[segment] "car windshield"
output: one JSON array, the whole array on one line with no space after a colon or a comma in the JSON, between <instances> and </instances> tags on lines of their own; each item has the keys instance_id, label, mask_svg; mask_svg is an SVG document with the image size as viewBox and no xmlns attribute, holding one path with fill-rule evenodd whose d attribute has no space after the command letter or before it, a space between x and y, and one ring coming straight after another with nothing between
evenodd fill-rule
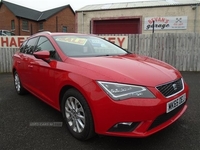
<instances>
[{"instance_id":1,"label":"car windshield","mask_svg":"<svg viewBox=\"0 0 200 150\"><path fill-rule=\"evenodd\" d=\"M102 56L121 55L123 55L129 53L112 43L105 40L101 38L92 36L81 36L65 35L63 36L54 36L54 38L57 43L62 50L67 56L72 57L92 57L97 56L95 57Z\"/></svg>"}]
</instances>

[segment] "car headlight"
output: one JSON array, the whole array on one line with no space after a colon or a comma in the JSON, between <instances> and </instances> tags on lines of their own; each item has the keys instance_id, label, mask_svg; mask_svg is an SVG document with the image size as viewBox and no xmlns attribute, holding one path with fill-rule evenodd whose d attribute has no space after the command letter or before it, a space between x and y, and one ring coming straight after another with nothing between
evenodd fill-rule
<instances>
[{"instance_id":1,"label":"car headlight","mask_svg":"<svg viewBox=\"0 0 200 150\"><path fill-rule=\"evenodd\" d=\"M121 100L129 98L155 98L155 97L146 87L133 85L123 84L118 83L108 82L97 81L98 83L103 89L112 99L117 100Z\"/></svg>"}]
</instances>

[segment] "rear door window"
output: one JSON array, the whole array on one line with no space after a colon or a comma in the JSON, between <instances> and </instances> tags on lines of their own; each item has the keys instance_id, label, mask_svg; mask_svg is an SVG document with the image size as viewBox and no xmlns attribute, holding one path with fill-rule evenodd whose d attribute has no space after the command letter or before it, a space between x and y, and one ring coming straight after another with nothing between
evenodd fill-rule
<instances>
[{"instance_id":1,"label":"rear door window","mask_svg":"<svg viewBox=\"0 0 200 150\"><path fill-rule=\"evenodd\" d=\"M26 41L21 45L20 50L21 53L25 53L25 48L27 41Z\"/></svg>"}]
</instances>

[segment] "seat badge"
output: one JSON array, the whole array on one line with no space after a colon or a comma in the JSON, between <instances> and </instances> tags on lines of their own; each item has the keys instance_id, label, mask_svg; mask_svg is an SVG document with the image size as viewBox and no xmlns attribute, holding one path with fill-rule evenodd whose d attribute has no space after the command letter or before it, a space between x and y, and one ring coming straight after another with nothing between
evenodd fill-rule
<instances>
[{"instance_id":1,"label":"seat badge","mask_svg":"<svg viewBox=\"0 0 200 150\"><path fill-rule=\"evenodd\" d=\"M177 90L177 86L178 85L174 84L172 86L175 92Z\"/></svg>"}]
</instances>

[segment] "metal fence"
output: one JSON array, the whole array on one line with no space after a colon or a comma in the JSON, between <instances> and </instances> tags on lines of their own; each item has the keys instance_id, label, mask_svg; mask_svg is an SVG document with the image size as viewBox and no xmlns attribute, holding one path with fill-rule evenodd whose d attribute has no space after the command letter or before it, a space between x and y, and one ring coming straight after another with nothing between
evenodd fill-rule
<instances>
[{"instance_id":1,"label":"metal fence","mask_svg":"<svg viewBox=\"0 0 200 150\"><path fill-rule=\"evenodd\" d=\"M132 34L127 35L128 37L128 51L138 54L143 55L149 56L163 61L169 63L180 71L200 71L200 34L196 33L156 33L152 34L136 34L132 35ZM16 52L17 48L1 48L0 46L0 73L5 72L11 72L12 70L12 55Z\"/></svg>"}]
</instances>

